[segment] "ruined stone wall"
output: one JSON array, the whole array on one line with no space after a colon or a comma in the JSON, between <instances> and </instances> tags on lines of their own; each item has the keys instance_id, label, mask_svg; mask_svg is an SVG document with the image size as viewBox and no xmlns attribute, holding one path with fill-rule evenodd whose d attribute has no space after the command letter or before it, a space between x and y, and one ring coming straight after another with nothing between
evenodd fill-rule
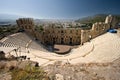
<instances>
[{"instance_id":1,"label":"ruined stone wall","mask_svg":"<svg viewBox=\"0 0 120 80\"><path fill-rule=\"evenodd\" d=\"M60 28L47 28L49 29L45 29L44 33L45 31L44 37L46 37L46 38L45 42L51 44L55 44L53 43L58 44L71 44L72 45L76 44L80 44L80 42L81 38L80 40L81 34L81 29L69 28L71 29L67 28L68 29Z\"/></svg>"},{"instance_id":2,"label":"ruined stone wall","mask_svg":"<svg viewBox=\"0 0 120 80\"><path fill-rule=\"evenodd\" d=\"M105 20L105 24L106 23L110 24L112 22L113 16L112 15L108 15Z\"/></svg>"},{"instance_id":3,"label":"ruined stone wall","mask_svg":"<svg viewBox=\"0 0 120 80\"><path fill-rule=\"evenodd\" d=\"M35 26L34 28L34 22L32 18L18 18L20 19L16 20L17 24L18 24L19 28L24 30L29 34L35 37L36 37L35 34L34 30Z\"/></svg>"},{"instance_id":4,"label":"ruined stone wall","mask_svg":"<svg viewBox=\"0 0 120 80\"><path fill-rule=\"evenodd\" d=\"M113 17L112 20L111 24L111 28L118 28L118 24L119 22L116 17Z\"/></svg>"},{"instance_id":5,"label":"ruined stone wall","mask_svg":"<svg viewBox=\"0 0 120 80\"><path fill-rule=\"evenodd\" d=\"M90 30L81 30L81 44L84 45L82 44L90 40L91 38Z\"/></svg>"},{"instance_id":6,"label":"ruined stone wall","mask_svg":"<svg viewBox=\"0 0 120 80\"><path fill-rule=\"evenodd\" d=\"M107 16L105 22L97 22L92 25L92 28L88 30L84 30L80 28L68 28L56 27L53 25L49 27L45 28L44 29L42 32L38 32L36 29L35 31L33 19L29 18L21 18L17 20L17 23L19 27L24 29L27 33L29 33L39 40L42 42L40 43L47 44L64 44L71 45L82 44L106 32L107 32L107 30L111 28L115 28L115 26L117 22L115 18L113 18L111 15Z\"/></svg>"},{"instance_id":7,"label":"ruined stone wall","mask_svg":"<svg viewBox=\"0 0 120 80\"><path fill-rule=\"evenodd\" d=\"M40 42L44 44L44 41L43 32L39 33L41 32L35 31L36 39L39 40L40 40Z\"/></svg>"},{"instance_id":8,"label":"ruined stone wall","mask_svg":"<svg viewBox=\"0 0 120 80\"><path fill-rule=\"evenodd\" d=\"M96 22L98 23L94 23L91 30L90 29L90 33L92 37L93 38L94 38L106 32L108 32L106 31L110 28L110 24L102 22Z\"/></svg>"},{"instance_id":9,"label":"ruined stone wall","mask_svg":"<svg viewBox=\"0 0 120 80\"><path fill-rule=\"evenodd\" d=\"M34 23L32 18L19 18L17 21L18 26L21 28L25 29L26 30L35 28L34 27Z\"/></svg>"},{"instance_id":10,"label":"ruined stone wall","mask_svg":"<svg viewBox=\"0 0 120 80\"><path fill-rule=\"evenodd\" d=\"M115 23L112 25L111 24L113 20L112 16L110 14L108 17L107 15L105 22L97 22L93 24L91 29L89 30L81 30L81 44L82 44L90 40L91 39L92 39L100 35L106 33L104 32L108 32L106 31L112 27L110 26L116 25L115 24Z\"/></svg>"},{"instance_id":11,"label":"ruined stone wall","mask_svg":"<svg viewBox=\"0 0 120 80\"><path fill-rule=\"evenodd\" d=\"M119 23L116 17L111 15L108 15L106 18L105 23L106 23L110 24L110 28L118 28L117 24Z\"/></svg>"}]
</instances>

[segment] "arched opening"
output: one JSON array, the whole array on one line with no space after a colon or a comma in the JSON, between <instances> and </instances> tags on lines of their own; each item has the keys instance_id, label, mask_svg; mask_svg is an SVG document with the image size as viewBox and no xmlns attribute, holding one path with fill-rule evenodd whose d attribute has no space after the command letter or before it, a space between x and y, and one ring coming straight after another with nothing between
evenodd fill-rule
<instances>
[{"instance_id":1,"label":"arched opening","mask_svg":"<svg viewBox=\"0 0 120 80\"><path fill-rule=\"evenodd\" d=\"M55 44L55 38L53 38L53 44Z\"/></svg>"},{"instance_id":2,"label":"arched opening","mask_svg":"<svg viewBox=\"0 0 120 80\"><path fill-rule=\"evenodd\" d=\"M72 38L70 38L70 41L69 43L71 46L72 42Z\"/></svg>"},{"instance_id":3,"label":"arched opening","mask_svg":"<svg viewBox=\"0 0 120 80\"><path fill-rule=\"evenodd\" d=\"M62 37L61 40L61 44L64 44L64 41Z\"/></svg>"},{"instance_id":4,"label":"arched opening","mask_svg":"<svg viewBox=\"0 0 120 80\"><path fill-rule=\"evenodd\" d=\"M45 44L50 45L49 41L45 41Z\"/></svg>"},{"instance_id":5,"label":"arched opening","mask_svg":"<svg viewBox=\"0 0 120 80\"><path fill-rule=\"evenodd\" d=\"M63 33L63 30L60 32Z\"/></svg>"}]
</instances>

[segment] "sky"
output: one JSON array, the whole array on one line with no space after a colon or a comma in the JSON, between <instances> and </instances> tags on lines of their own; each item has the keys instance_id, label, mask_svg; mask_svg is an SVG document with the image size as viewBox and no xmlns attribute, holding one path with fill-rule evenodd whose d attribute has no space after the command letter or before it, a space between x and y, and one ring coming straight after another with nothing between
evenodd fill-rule
<instances>
[{"instance_id":1,"label":"sky","mask_svg":"<svg viewBox=\"0 0 120 80\"><path fill-rule=\"evenodd\" d=\"M43 19L74 19L83 17L92 15L97 14L120 14L120 8L119 3L120 5L120 0L0 0L0 14L7 14L18 15L23 16L36 18Z\"/></svg>"}]
</instances>

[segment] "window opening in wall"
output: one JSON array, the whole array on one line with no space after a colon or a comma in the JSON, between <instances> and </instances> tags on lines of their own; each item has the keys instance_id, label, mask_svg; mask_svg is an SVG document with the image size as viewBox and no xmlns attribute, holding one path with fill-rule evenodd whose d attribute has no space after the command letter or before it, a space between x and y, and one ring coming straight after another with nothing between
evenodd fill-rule
<instances>
[{"instance_id":1,"label":"window opening in wall","mask_svg":"<svg viewBox=\"0 0 120 80\"><path fill-rule=\"evenodd\" d=\"M62 37L61 40L61 44L64 44L64 41Z\"/></svg>"},{"instance_id":2,"label":"window opening in wall","mask_svg":"<svg viewBox=\"0 0 120 80\"><path fill-rule=\"evenodd\" d=\"M63 33L63 30L60 32Z\"/></svg>"},{"instance_id":3,"label":"window opening in wall","mask_svg":"<svg viewBox=\"0 0 120 80\"><path fill-rule=\"evenodd\" d=\"M70 38L70 43L69 43L71 46L72 42L72 38Z\"/></svg>"},{"instance_id":4,"label":"window opening in wall","mask_svg":"<svg viewBox=\"0 0 120 80\"><path fill-rule=\"evenodd\" d=\"M53 44L55 44L55 38L53 38Z\"/></svg>"}]
</instances>

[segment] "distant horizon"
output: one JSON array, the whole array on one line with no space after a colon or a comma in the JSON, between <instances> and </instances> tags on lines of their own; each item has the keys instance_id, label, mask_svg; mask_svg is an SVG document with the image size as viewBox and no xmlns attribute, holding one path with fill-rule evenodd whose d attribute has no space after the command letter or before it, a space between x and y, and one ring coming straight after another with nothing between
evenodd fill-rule
<instances>
[{"instance_id":1,"label":"distant horizon","mask_svg":"<svg viewBox=\"0 0 120 80\"><path fill-rule=\"evenodd\" d=\"M13 19L14 20L14 19L18 19L18 18L33 18L33 19L42 19L42 20L77 20L77 19L82 19L82 18L91 17L96 15L120 15L120 14L103 14L104 13L94 14L94 15L82 16L82 17L74 18L74 19L71 18L36 18L31 16L16 15L16 14L6 14L6 13L0 13L0 19ZM5 15L5 17L7 17L7 18L4 18L4 16L2 16L2 18L1 18L1 15ZM9 16L11 17L12 16L12 18L9 18ZM14 15L14 18L13 18ZM6 15L7 15L7 16Z\"/></svg>"}]
</instances>

